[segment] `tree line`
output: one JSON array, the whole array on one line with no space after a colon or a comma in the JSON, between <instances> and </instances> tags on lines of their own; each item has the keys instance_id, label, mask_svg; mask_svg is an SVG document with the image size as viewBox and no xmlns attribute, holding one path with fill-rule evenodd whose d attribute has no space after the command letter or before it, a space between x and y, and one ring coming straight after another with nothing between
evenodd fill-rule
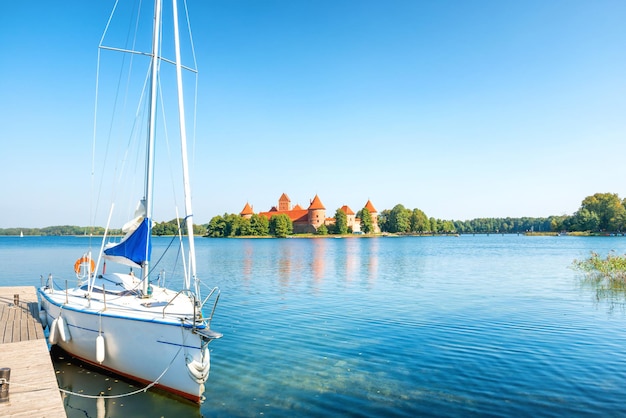
<instances>
[{"instance_id":1,"label":"tree line","mask_svg":"<svg viewBox=\"0 0 626 418\"><path fill-rule=\"evenodd\" d=\"M440 234L463 233L516 233L533 231L540 232L546 232L551 231L557 217L541 218L481 218L465 221L443 220L429 217L420 209L407 209L401 203L390 210L383 210L378 216L378 224L382 233L405 234ZM207 227L207 237L267 236L284 237L293 233L293 223L288 216L284 214L273 215L269 220L265 217L255 214L249 219L244 218L237 214L226 214L213 217ZM347 216L340 208L335 211L335 223L328 225L323 224L316 230L316 235L322 235L335 234L340 235L353 233L352 229L347 222ZM372 216L367 209L363 207L355 216L360 219L360 231L364 234L370 234L374 232L374 225Z\"/></svg>"},{"instance_id":2,"label":"tree line","mask_svg":"<svg viewBox=\"0 0 626 418\"><path fill-rule=\"evenodd\" d=\"M556 220L553 226L555 230L585 231L596 232L621 232L626 231L626 199L621 200L617 194L607 193L598 193L587 197L583 200L580 208L573 216L567 217L562 217Z\"/></svg>"},{"instance_id":3,"label":"tree line","mask_svg":"<svg viewBox=\"0 0 626 418\"><path fill-rule=\"evenodd\" d=\"M393 233L507 233L550 232L623 233L626 229L626 199L620 199L617 193L597 193L587 197L583 200L579 209L572 215L552 216L535 218L531 217L513 218L478 218L464 221L435 219L427 217L425 213L418 209L409 210L399 203L392 210L383 210L379 216L379 224L382 231Z\"/></svg>"},{"instance_id":4,"label":"tree line","mask_svg":"<svg viewBox=\"0 0 626 418\"><path fill-rule=\"evenodd\" d=\"M35 236L90 236L88 235L102 236L105 232L105 228L101 227L86 227L67 225L52 226L41 228L10 228L0 229L0 235L7 236L31 235ZM186 225L182 219L174 219L166 222L154 222L152 230L152 234L157 236L166 235L174 235L178 234L179 229L178 225L180 224L182 233L186 233ZM194 225L194 235L206 235L206 225ZM123 234L122 229L110 229L107 234L118 236Z\"/></svg>"},{"instance_id":5,"label":"tree line","mask_svg":"<svg viewBox=\"0 0 626 418\"><path fill-rule=\"evenodd\" d=\"M0 235L8 236L11 235L15 236L22 235L53 236L66 236L91 235L89 234L98 235L104 235L104 228L100 227L84 227L69 225L61 225L59 226L51 226L40 228L10 228L0 229ZM121 230L116 230L116 234L121 234Z\"/></svg>"},{"instance_id":6,"label":"tree line","mask_svg":"<svg viewBox=\"0 0 626 418\"><path fill-rule=\"evenodd\" d=\"M382 232L405 234L461 234L476 233L480 234L493 233L515 233L538 232L548 232L553 230L551 225L556 217L540 218L527 217L519 218L478 218L464 221L452 220L445 220L427 216L421 209L406 209L403 205L399 204L390 210L383 210L379 216L379 225Z\"/></svg>"},{"instance_id":7,"label":"tree line","mask_svg":"<svg viewBox=\"0 0 626 418\"><path fill-rule=\"evenodd\" d=\"M384 209L378 216L378 225L382 233L414 234L487 233L566 232L606 233L611 232L621 233L626 231L626 200L613 193L597 193L584 199L580 207L573 215L551 216L543 218L524 217L520 218L478 218L464 221L452 220L444 220L427 216L422 210L405 208L402 204L398 204L391 209ZM277 214L268 219L257 214L248 219L236 214L226 214L213 217L208 224L194 224L194 235L214 237L257 236L267 236L284 237L293 234L293 223L286 214ZM63 225L40 228L12 228L0 229L0 235L49 235L53 236L68 235L104 235L104 227L84 227ZM353 232L347 222L347 216L340 208L335 213L335 223L330 225L321 225L317 231L317 235L336 234L348 234ZM154 235L177 235L180 227L184 234L187 226L182 220L174 219L166 222L154 223L152 231ZM366 235L374 232L373 216L364 208L357 212L356 217L360 219L360 230ZM110 230L109 235L120 235L122 230Z\"/></svg>"},{"instance_id":8,"label":"tree line","mask_svg":"<svg viewBox=\"0 0 626 418\"><path fill-rule=\"evenodd\" d=\"M597 193L584 199L579 209L571 216L567 215L543 217L499 218L477 218L469 220L446 220L427 216L423 211L417 208L409 209L399 203L391 209L384 209L378 216L378 225L382 233L407 234L457 234L514 233L578 232L593 233L620 232L626 231L626 199L621 200L617 194L607 193ZM286 215L273 221L256 214L250 219L245 219L236 214L225 214L213 218L207 226L207 236L214 237L255 236L285 236L290 234L293 228L290 220ZM329 226L323 225L318 228L317 235L333 234L347 234L353 232L347 225L347 216L340 208L335 211L335 223ZM356 215L360 220L361 231L365 234L373 233L373 220L368 210L364 207ZM275 222L279 222L279 227L272 226Z\"/></svg>"}]
</instances>

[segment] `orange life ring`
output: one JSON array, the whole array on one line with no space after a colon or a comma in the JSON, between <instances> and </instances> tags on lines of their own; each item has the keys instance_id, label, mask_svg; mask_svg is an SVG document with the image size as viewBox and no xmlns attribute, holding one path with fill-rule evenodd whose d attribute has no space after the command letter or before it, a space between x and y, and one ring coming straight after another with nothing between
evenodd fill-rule
<instances>
[{"instance_id":1,"label":"orange life ring","mask_svg":"<svg viewBox=\"0 0 626 418\"><path fill-rule=\"evenodd\" d=\"M88 257L84 256L83 256L76 261L74 265L74 269L77 275L81 273L81 265L89 263L90 265L90 273L93 274L95 270L95 264L94 260Z\"/></svg>"}]
</instances>

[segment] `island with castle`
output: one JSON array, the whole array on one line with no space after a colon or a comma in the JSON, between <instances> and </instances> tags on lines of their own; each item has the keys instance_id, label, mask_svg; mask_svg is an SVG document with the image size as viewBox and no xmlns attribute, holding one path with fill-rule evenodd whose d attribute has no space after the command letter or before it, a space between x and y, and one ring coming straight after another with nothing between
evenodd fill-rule
<instances>
[{"instance_id":1,"label":"island with castle","mask_svg":"<svg viewBox=\"0 0 626 418\"><path fill-rule=\"evenodd\" d=\"M298 204L292 207L290 198L283 192L278 201L278 206L274 206L268 211L258 213L258 215L270 219L275 215L284 214L288 216L293 224L293 233L316 233L318 229L321 225L330 226L335 224L335 218L330 217L326 217L326 209L317 194L310 202L308 207L305 209ZM348 228L354 233L360 233L361 229L360 220L348 205L344 205L339 210L343 211L346 215ZM372 219L373 233L379 233L380 229L378 223L378 213L369 199L364 207L370 214ZM250 219L254 214L253 207L247 202L240 214L243 218Z\"/></svg>"}]
</instances>

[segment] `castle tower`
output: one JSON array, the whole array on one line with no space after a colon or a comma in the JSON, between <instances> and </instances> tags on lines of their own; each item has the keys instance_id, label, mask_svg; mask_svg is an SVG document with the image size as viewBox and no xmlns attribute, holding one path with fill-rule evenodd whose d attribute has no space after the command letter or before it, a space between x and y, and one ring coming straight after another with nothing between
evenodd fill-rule
<instances>
[{"instance_id":1,"label":"castle tower","mask_svg":"<svg viewBox=\"0 0 626 418\"><path fill-rule=\"evenodd\" d=\"M290 211L291 209L291 202L289 197L284 193L283 193L279 199L278 204L278 210L281 211Z\"/></svg>"},{"instance_id":2,"label":"castle tower","mask_svg":"<svg viewBox=\"0 0 626 418\"><path fill-rule=\"evenodd\" d=\"M311 226L316 230L324 223L326 216L325 208L317 194L311 202L308 208L308 221Z\"/></svg>"},{"instance_id":3,"label":"castle tower","mask_svg":"<svg viewBox=\"0 0 626 418\"><path fill-rule=\"evenodd\" d=\"M378 212L373 205L369 199L368 200L364 208L366 208L370 213L372 220L373 228L373 232L376 233L380 233L380 228L378 224Z\"/></svg>"},{"instance_id":4,"label":"castle tower","mask_svg":"<svg viewBox=\"0 0 626 418\"><path fill-rule=\"evenodd\" d=\"M247 202L243 209L240 213L241 216L246 219L250 219L251 218L253 214L253 210L249 203Z\"/></svg>"}]
</instances>

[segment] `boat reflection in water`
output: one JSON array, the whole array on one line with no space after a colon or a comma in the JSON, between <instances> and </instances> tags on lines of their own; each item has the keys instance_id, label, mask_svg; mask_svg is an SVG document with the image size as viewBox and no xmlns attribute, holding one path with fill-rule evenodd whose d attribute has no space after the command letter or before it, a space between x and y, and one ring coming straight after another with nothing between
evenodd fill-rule
<instances>
[{"instance_id":1,"label":"boat reflection in water","mask_svg":"<svg viewBox=\"0 0 626 418\"><path fill-rule=\"evenodd\" d=\"M180 397L176 397L177 401L173 402L168 392L153 389L130 396L122 396L128 393L136 391L143 386L75 359L57 346L53 346L51 352L54 368L56 372L59 387L66 392L62 392L64 405L68 418L75 417L120 417L124 416L133 417L202 417L196 403L181 401ZM78 393L83 396L75 396L68 392ZM96 397L101 394L108 397ZM84 397L85 395L94 397Z\"/></svg>"}]
</instances>

